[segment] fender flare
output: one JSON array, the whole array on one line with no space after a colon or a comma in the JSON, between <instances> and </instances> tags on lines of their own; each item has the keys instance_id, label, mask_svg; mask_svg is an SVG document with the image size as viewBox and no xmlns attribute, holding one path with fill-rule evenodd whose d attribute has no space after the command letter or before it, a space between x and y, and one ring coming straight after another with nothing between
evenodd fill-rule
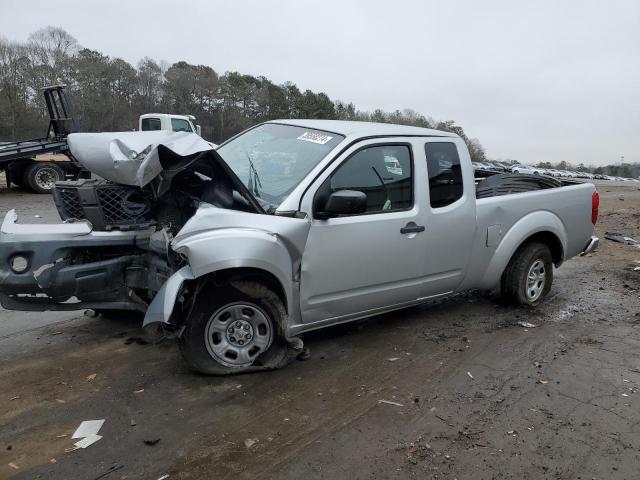
<instances>
[{"instance_id":1,"label":"fender flare","mask_svg":"<svg viewBox=\"0 0 640 480\"><path fill-rule=\"evenodd\" d=\"M490 262L480 283L479 288L492 288L499 282L503 272L516 250L528 239L534 235L540 233L550 233L556 236L562 246L563 252L566 252L568 240L565 226L557 215L549 211L535 211L521 218L505 233L496 249Z\"/></svg>"},{"instance_id":2,"label":"fender flare","mask_svg":"<svg viewBox=\"0 0 640 480\"><path fill-rule=\"evenodd\" d=\"M275 234L260 230L243 228L226 228L203 232L183 238L173 244L172 249L188 258L189 264L176 272L169 278L155 296L146 313L143 326L155 322L169 323L178 293L185 281L197 279L212 272L235 268L253 268L265 271L271 274L279 281L286 296L287 310L290 316L295 316L293 288L295 273L299 260L294 259L284 243Z\"/></svg>"}]
</instances>

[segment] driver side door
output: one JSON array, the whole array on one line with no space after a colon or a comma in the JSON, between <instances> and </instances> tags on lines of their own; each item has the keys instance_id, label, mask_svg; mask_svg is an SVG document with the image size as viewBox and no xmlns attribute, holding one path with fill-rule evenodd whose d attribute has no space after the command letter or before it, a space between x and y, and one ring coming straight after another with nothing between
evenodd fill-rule
<instances>
[{"instance_id":1,"label":"driver side door","mask_svg":"<svg viewBox=\"0 0 640 480\"><path fill-rule=\"evenodd\" d=\"M397 143L363 142L348 150L326 171L315 182L302 200L302 211L312 212L311 226L304 252L301 270L300 302L303 323L334 323L372 314L415 301L419 296L423 273L425 245L423 229L425 212L420 208L419 193L415 186L416 178L420 178L426 173L422 162L414 162L412 144L403 139ZM343 189L361 191L367 195L367 208L364 213L321 219L323 195Z\"/></svg>"}]
</instances>

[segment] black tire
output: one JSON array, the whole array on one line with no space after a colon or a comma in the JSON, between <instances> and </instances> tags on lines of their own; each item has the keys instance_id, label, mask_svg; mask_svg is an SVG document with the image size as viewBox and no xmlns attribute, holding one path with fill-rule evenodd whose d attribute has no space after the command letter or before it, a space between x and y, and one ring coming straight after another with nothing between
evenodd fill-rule
<instances>
[{"instance_id":1,"label":"black tire","mask_svg":"<svg viewBox=\"0 0 640 480\"><path fill-rule=\"evenodd\" d=\"M553 281L553 265L551 251L545 244L538 242L528 242L523 245L514 253L501 278L501 294L504 299L511 303L534 306L540 303L549 292ZM531 273L533 278L528 278Z\"/></svg>"},{"instance_id":2,"label":"black tire","mask_svg":"<svg viewBox=\"0 0 640 480\"><path fill-rule=\"evenodd\" d=\"M285 307L276 293L261 283L254 281L234 281L229 285L217 288L211 283L203 288L197 298L192 314L187 320L185 328L178 339L180 352L190 368L200 373L210 375L227 375L259 370L279 368L287 363L287 345L284 339L283 330L287 317ZM251 332L254 336L242 348L231 341L238 341L229 330L234 328L237 320L230 317L225 318L229 309L247 306L255 311L252 315L238 320L249 323L258 318L261 325L251 324ZM236 351L251 352L252 347L250 342L256 342L260 336L259 328L265 327L265 318L271 333L269 343L254 353L249 362L237 365L242 360L228 356ZM225 349L224 353L215 354L214 349ZM237 329L244 335L244 325ZM221 327L224 333L213 330Z\"/></svg>"},{"instance_id":3,"label":"black tire","mask_svg":"<svg viewBox=\"0 0 640 480\"><path fill-rule=\"evenodd\" d=\"M33 162L31 159L25 158L23 159L19 159L13 162L8 169L8 173L10 178L10 183L11 183L21 188L29 188L25 181L24 177L25 171ZM11 185L6 185L9 187Z\"/></svg>"},{"instance_id":4,"label":"black tire","mask_svg":"<svg viewBox=\"0 0 640 480\"><path fill-rule=\"evenodd\" d=\"M25 181L29 187L36 193L44 194L51 192L55 182L63 180L65 179L64 171L58 166L50 162L35 162L25 170Z\"/></svg>"}]
</instances>

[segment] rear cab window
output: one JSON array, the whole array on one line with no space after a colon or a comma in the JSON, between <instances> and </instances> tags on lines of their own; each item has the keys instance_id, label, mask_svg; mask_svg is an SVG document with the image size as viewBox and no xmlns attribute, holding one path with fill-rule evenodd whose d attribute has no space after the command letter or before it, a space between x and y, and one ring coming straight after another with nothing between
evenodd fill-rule
<instances>
[{"instance_id":1,"label":"rear cab window","mask_svg":"<svg viewBox=\"0 0 640 480\"><path fill-rule=\"evenodd\" d=\"M441 208L451 204L463 196L463 181L459 155L455 144L451 142L429 142L425 144L425 151L427 164L430 199L430 204L432 208Z\"/></svg>"},{"instance_id":2,"label":"rear cab window","mask_svg":"<svg viewBox=\"0 0 640 480\"><path fill-rule=\"evenodd\" d=\"M154 131L161 130L161 122L159 118L143 118L141 122L141 130L144 131Z\"/></svg>"}]
</instances>

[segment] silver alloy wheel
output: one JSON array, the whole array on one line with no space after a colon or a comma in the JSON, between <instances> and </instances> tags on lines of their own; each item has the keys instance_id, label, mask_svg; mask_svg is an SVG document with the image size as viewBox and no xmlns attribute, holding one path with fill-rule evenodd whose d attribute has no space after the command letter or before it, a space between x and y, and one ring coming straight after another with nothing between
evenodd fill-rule
<instances>
[{"instance_id":1,"label":"silver alloy wheel","mask_svg":"<svg viewBox=\"0 0 640 480\"><path fill-rule=\"evenodd\" d=\"M542 259L538 259L533 262L528 272L527 281L526 296L528 300L532 302L537 300L541 295L544 289L546 282L546 270L544 262Z\"/></svg>"},{"instance_id":2,"label":"silver alloy wheel","mask_svg":"<svg viewBox=\"0 0 640 480\"><path fill-rule=\"evenodd\" d=\"M264 312L254 304L242 302L225 305L214 313L208 321L205 330L205 345L210 355L223 365L234 367L241 367L251 365L256 358L270 347L273 335L271 324Z\"/></svg>"},{"instance_id":3,"label":"silver alloy wheel","mask_svg":"<svg viewBox=\"0 0 640 480\"><path fill-rule=\"evenodd\" d=\"M42 167L38 169L34 178L36 185L40 188L44 190L51 190L54 186L56 182L60 180L58 173L56 170L50 167Z\"/></svg>"}]
</instances>

